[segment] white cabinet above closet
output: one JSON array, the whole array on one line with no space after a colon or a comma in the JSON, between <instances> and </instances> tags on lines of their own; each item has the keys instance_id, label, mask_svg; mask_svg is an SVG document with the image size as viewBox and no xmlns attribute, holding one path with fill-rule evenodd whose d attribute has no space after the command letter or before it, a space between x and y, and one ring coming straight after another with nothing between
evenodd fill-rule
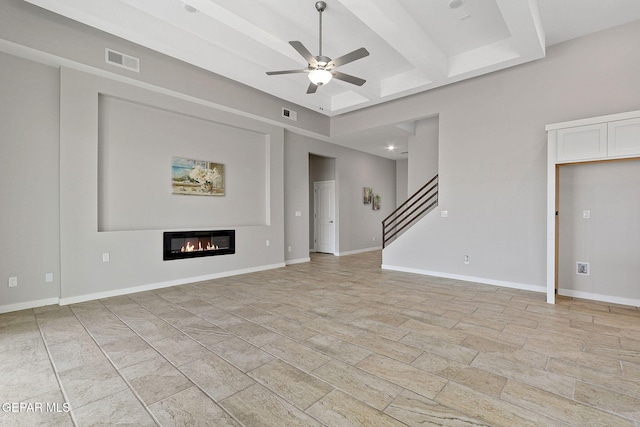
<instances>
[{"instance_id":1,"label":"white cabinet above closet","mask_svg":"<svg viewBox=\"0 0 640 427\"><path fill-rule=\"evenodd\" d=\"M608 156L613 157L636 157L640 156L640 118L617 121L608 123Z\"/></svg>"},{"instance_id":2,"label":"white cabinet above closet","mask_svg":"<svg viewBox=\"0 0 640 427\"><path fill-rule=\"evenodd\" d=\"M545 128L550 134L554 134L557 144L556 163L567 163L637 157L640 157L640 111L627 113L549 125Z\"/></svg>"}]
</instances>

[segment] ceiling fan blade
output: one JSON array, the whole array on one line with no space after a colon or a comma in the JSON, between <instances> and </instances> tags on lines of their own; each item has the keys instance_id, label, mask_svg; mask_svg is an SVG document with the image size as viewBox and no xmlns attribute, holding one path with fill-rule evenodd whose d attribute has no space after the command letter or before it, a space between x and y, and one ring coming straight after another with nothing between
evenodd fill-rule
<instances>
[{"instance_id":1,"label":"ceiling fan blade","mask_svg":"<svg viewBox=\"0 0 640 427\"><path fill-rule=\"evenodd\" d=\"M306 69L302 69L298 70L291 70L275 71L271 71L265 73L268 75L279 75L284 74L303 73L308 72L308 70Z\"/></svg>"},{"instance_id":2,"label":"ceiling fan blade","mask_svg":"<svg viewBox=\"0 0 640 427\"><path fill-rule=\"evenodd\" d=\"M369 52L364 48L360 48L338 58L332 60L330 63L333 63L334 67L337 67L354 61L365 57L369 55Z\"/></svg>"},{"instance_id":3,"label":"ceiling fan blade","mask_svg":"<svg viewBox=\"0 0 640 427\"><path fill-rule=\"evenodd\" d=\"M335 71L333 71L332 74L335 79L341 80L358 86L362 86L366 81L366 80L353 76L343 73Z\"/></svg>"},{"instance_id":4,"label":"ceiling fan blade","mask_svg":"<svg viewBox=\"0 0 640 427\"><path fill-rule=\"evenodd\" d=\"M308 94L312 94L315 93L318 88L318 86L311 82L308 88L306 93Z\"/></svg>"},{"instance_id":5,"label":"ceiling fan blade","mask_svg":"<svg viewBox=\"0 0 640 427\"><path fill-rule=\"evenodd\" d=\"M310 64L312 64L316 62L315 58L303 44L299 41L289 41L290 45Z\"/></svg>"}]
</instances>

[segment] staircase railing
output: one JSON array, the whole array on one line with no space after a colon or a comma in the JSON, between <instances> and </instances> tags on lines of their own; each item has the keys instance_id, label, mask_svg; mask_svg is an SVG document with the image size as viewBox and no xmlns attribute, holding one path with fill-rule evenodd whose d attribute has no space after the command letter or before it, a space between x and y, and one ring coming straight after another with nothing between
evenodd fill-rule
<instances>
[{"instance_id":1,"label":"staircase railing","mask_svg":"<svg viewBox=\"0 0 640 427\"><path fill-rule=\"evenodd\" d=\"M432 179L417 191L407 200L382 221L383 232L382 230L383 248L402 234L407 229L431 210L438 205L438 175L435 175Z\"/></svg>"}]
</instances>

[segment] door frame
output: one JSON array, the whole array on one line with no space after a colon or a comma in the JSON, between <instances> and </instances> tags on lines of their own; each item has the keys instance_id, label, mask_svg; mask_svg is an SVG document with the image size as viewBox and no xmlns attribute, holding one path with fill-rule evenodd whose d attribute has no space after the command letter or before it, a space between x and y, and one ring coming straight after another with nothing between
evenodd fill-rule
<instances>
[{"instance_id":1,"label":"door frame","mask_svg":"<svg viewBox=\"0 0 640 427\"><path fill-rule=\"evenodd\" d=\"M318 206L317 189L317 184L326 184L331 183L333 186L333 198L332 202L333 206L333 215L334 219L333 226L333 247L331 252L325 252L336 255L337 239L338 223L337 216L336 193L336 180L327 180L325 181L313 181L313 202L314 200L313 207L314 231L313 236L314 242L313 243L314 252L318 252L317 247L318 228L317 215Z\"/></svg>"}]
</instances>

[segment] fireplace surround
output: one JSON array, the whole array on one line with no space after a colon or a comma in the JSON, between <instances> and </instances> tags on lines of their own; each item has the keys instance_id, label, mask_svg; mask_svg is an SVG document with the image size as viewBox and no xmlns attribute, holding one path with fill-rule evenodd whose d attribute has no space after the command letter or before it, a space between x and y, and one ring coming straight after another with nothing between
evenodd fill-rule
<instances>
[{"instance_id":1,"label":"fireplace surround","mask_svg":"<svg viewBox=\"0 0 640 427\"><path fill-rule=\"evenodd\" d=\"M164 232L163 243L163 260L170 260L196 258L210 256L235 254L235 230L210 230L208 231L178 231Z\"/></svg>"}]
</instances>

